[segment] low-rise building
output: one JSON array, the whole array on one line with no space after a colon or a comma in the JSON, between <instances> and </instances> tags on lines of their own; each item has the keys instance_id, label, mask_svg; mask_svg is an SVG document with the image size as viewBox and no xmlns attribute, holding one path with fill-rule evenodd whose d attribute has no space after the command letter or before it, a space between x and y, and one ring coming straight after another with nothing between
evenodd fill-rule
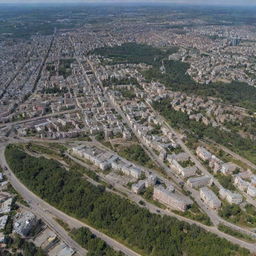
<instances>
[{"instance_id":1,"label":"low-rise building","mask_svg":"<svg viewBox=\"0 0 256 256\"><path fill-rule=\"evenodd\" d=\"M180 174L183 178L187 178L195 175L197 170L197 167L195 166L188 166L190 167L183 168L180 173Z\"/></svg>"},{"instance_id":2,"label":"low-rise building","mask_svg":"<svg viewBox=\"0 0 256 256\"><path fill-rule=\"evenodd\" d=\"M5 216L0 217L0 230L3 230L5 227L8 219L8 215L3 215Z\"/></svg>"},{"instance_id":3,"label":"low-rise building","mask_svg":"<svg viewBox=\"0 0 256 256\"><path fill-rule=\"evenodd\" d=\"M252 197L256 197L256 187L252 185L249 185L247 190L247 194Z\"/></svg>"},{"instance_id":4,"label":"low-rise building","mask_svg":"<svg viewBox=\"0 0 256 256\"><path fill-rule=\"evenodd\" d=\"M229 190L225 189L221 189L219 190L219 194L221 198L221 199L226 200L227 200L228 203L233 204L238 204L242 203L243 199L242 195L238 193L235 193Z\"/></svg>"},{"instance_id":5,"label":"low-rise building","mask_svg":"<svg viewBox=\"0 0 256 256\"><path fill-rule=\"evenodd\" d=\"M199 176L201 177L189 178L187 181L187 185L188 185L193 188L198 188L206 186L210 184L211 180L212 179L208 176Z\"/></svg>"},{"instance_id":6,"label":"low-rise building","mask_svg":"<svg viewBox=\"0 0 256 256\"><path fill-rule=\"evenodd\" d=\"M247 191L248 187L249 187L250 183L242 179L241 177L237 176L236 178L235 176L234 183L237 187L239 190L243 191Z\"/></svg>"},{"instance_id":7,"label":"low-rise building","mask_svg":"<svg viewBox=\"0 0 256 256\"><path fill-rule=\"evenodd\" d=\"M238 167L238 166L233 163L224 163L221 168L220 171L221 173L225 175L229 175L233 173Z\"/></svg>"},{"instance_id":8,"label":"low-rise building","mask_svg":"<svg viewBox=\"0 0 256 256\"><path fill-rule=\"evenodd\" d=\"M132 165L129 169L130 173L129 175L137 179L139 179L141 177L142 173L141 169L139 167Z\"/></svg>"},{"instance_id":9,"label":"low-rise building","mask_svg":"<svg viewBox=\"0 0 256 256\"><path fill-rule=\"evenodd\" d=\"M209 162L209 167L215 172L213 173L218 173L216 172L220 171L221 168L224 163L223 161L218 158L214 155L212 155L212 157Z\"/></svg>"},{"instance_id":10,"label":"low-rise building","mask_svg":"<svg viewBox=\"0 0 256 256\"><path fill-rule=\"evenodd\" d=\"M4 233L0 232L0 244L4 245L6 241L6 239ZM1 248L3 246L0 246L0 250Z\"/></svg>"},{"instance_id":11,"label":"low-rise building","mask_svg":"<svg viewBox=\"0 0 256 256\"><path fill-rule=\"evenodd\" d=\"M145 181L141 180L137 183L132 185L131 189L134 193L139 194L141 191L142 193L142 191L145 187Z\"/></svg>"},{"instance_id":12,"label":"low-rise building","mask_svg":"<svg viewBox=\"0 0 256 256\"><path fill-rule=\"evenodd\" d=\"M75 251L64 243L64 242L60 241L62 242L56 244L55 246L51 247L48 253L49 256L71 256L75 254Z\"/></svg>"},{"instance_id":13,"label":"low-rise building","mask_svg":"<svg viewBox=\"0 0 256 256\"><path fill-rule=\"evenodd\" d=\"M196 153L198 156L200 158L204 161L209 161L211 159L212 155L212 154L203 147L199 147L201 146L197 147L196 152Z\"/></svg>"},{"instance_id":14,"label":"low-rise building","mask_svg":"<svg viewBox=\"0 0 256 256\"><path fill-rule=\"evenodd\" d=\"M175 189L173 185L169 184L167 187L167 190L171 192L175 192Z\"/></svg>"},{"instance_id":15,"label":"low-rise building","mask_svg":"<svg viewBox=\"0 0 256 256\"><path fill-rule=\"evenodd\" d=\"M184 178L187 178L195 175L197 170L196 166L191 166L184 168L174 159L173 159L170 164L171 169L172 168L180 175Z\"/></svg>"},{"instance_id":16,"label":"low-rise building","mask_svg":"<svg viewBox=\"0 0 256 256\"><path fill-rule=\"evenodd\" d=\"M192 205L193 202L187 197L173 193L166 189L161 186L158 186L154 187L153 199L158 201L168 206L169 207L182 211L185 211L188 207L188 206Z\"/></svg>"},{"instance_id":17,"label":"low-rise building","mask_svg":"<svg viewBox=\"0 0 256 256\"><path fill-rule=\"evenodd\" d=\"M95 165L102 170L105 170L111 168L114 170L120 171L124 173L126 175L133 177L137 179L141 176L142 172L141 168L140 168L126 160L113 153L109 151L106 151L96 147L92 147L81 146L72 148L72 150L73 154L77 155L85 159L90 161Z\"/></svg>"},{"instance_id":18,"label":"low-rise building","mask_svg":"<svg viewBox=\"0 0 256 256\"><path fill-rule=\"evenodd\" d=\"M212 209L216 209L220 208L221 204L221 202L218 198L214 193L214 192L209 189L210 188L204 187L202 188L200 188L200 197L204 202L206 205Z\"/></svg>"},{"instance_id":19,"label":"low-rise building","mask_svg":"<svg viewBox=\"0 0 256 256\"><path fill-rule=\"evenodd\" d=\"M146 180L145 182L145 186L147 187L154 186L156 184L157 180L158 179L156 175L152 174L150 174Z\"/></svg>"},{"instance_id":20,"label":"low-rise building","mask_svg":"<svg viewBox=\"0 0 256 256\"><path fill-rule=\"evenodd\" d=\"M126 164L128 165L123 165L121 168L121 170L125 175L130 176L134 178L139 179L142 173L140 168L137 167L131 164Z\"/></svg>"},{"instance_id":21,"label":"low-rise building","mask_svg":"<svg viewBox=\"0 0 256 256\"><path fill-rule=\"evenodd\" d=\"M182 153L174 154L170 155L169 159L175 159L175 160L180 162L187 161L190 159L189 155L185 152L180 152Z\"/></svg>"},{"instance_id":22,"label":"low-rise building","mask_svg":"<svg viewBox=\"0 0 256 256\"><path fill-rule=\"evenodd\" d=\"M8 199L1 204L0 209L0 214L10 213L8 212L10 212L12 208L12 204L13 200L14 199L10 198Z\"/></svg>"},{"instance_id":23,"label":"low-rise building","mask_svg":"<svg viewBox=\"0 0 256 256\"><path fill-rule=\"evenodd\" d=\"M252 185L256 186L256 175L252 175L250 178L251 182Z\"/></svg>"},{"instance_id":24,"label":"low-rise building","mask_svg":"<svg viewBox=\"0 0 256 256\"><path fill-rule=\"evenodd\" d=\"M14 232L24 237L26 237L29 233L32 228L37 225L37 219L35 215L33 213L26 211L27 212L19 213L15 216L13 227L14 228Z\"/></svg>"},{"instance_id":25,"label":"low-rise building","mask_svg":"<svg viewBox=\"0 0 256 256\"><path fill-rule=\"evenodd\" d=\"M7 186L9 182L7 179L6 181L4 181L0 182L0 187L3 188Z\"/></svg>"},{"instance_id":26,"label":"low-rise building","mask_svg":"<svg viewBox=\"0 0 256 256\"><path fill-rule=\"evenodd\" d=\"M177 160L173 159L172 160L168 162L170 162L170 167L174 169L177 173L180 173L183 169L183 167L179 164Z\"/></svg>"},{"instance_id":27,"label":"low-rise building","mask_svg":"<svg viewBox=\"0 0 256 256\"><path fill-rule=\"evenodd\" d=\"M251 170L249 169L248 169L245 171L240 172L237 176L239 176L241 178L247 180L245 179L250 179L251 178L253 174Z\"/></svg>"},{"instance_id":28,"label":"low-rise building","mask_svg":"<svg viewBox=\"0 0 256 256\"><path fill-rule=\"evenodd\" d=\"M1 203L7 200L10 196L10 194L6 193L0 193L0 203Z\"/></svg>"}]
</instances>

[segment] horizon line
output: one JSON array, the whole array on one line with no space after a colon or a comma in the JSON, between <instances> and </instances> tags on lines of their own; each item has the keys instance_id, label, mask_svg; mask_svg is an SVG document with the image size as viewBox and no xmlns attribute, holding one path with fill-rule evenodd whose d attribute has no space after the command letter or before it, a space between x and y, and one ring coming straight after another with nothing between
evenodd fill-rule
<instances>
[{"instance_id":1,"label":"horizon line","mask_svg":"<svg viewBox=\"0 0 256 256\"><path fill-rule=\"evenodd\" d=\"M160 1L150 0L152 1L142 0L137 1L135 0L129 0L125 1L117 0L105 0L107 1L101 0L96 1L88 0L55 0L51 1L51 0L46 1L40 0L28 0L16 1L18 0L11 1L6 0L2 1L0 0L0 4L9 5L22 5L26 4L38 5L65 4L90 4L94 5L101 4L112 4L119 5L132 4L139 5L137 4L152 5L171 5L192 6L196 6L229 7L256 7L256 3L230 3L232 2L226 3L221 3L219 2L215 3L211 2L209 3L204 1L202 2L192 2L182 1L183 2L177 1L172 1L164 0Z\"/></svg>"}]
</instances>

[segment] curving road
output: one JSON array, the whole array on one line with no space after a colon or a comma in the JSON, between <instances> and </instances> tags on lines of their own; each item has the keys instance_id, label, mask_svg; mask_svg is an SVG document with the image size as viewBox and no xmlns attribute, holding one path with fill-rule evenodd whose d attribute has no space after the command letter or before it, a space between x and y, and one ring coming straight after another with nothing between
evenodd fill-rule
<instances>
[{"instance_id":1,"label":"curving road","mask_svg":"<svg viewBox=\"0 0 256 256\"><path fill-rule=\"evenodd\" d=\"M4 154L5 145L0 148L0 161L8 168L7 175L8 179L17 192L28 202L30 206L32 211L39 215L44 220L48 223L50 223L50 226L56 226L56 221L52 218L57 218L62 220L70 226L70 228L75 228L86 227L95 235L106 242L110 246L116 250L120 251L129 256L140 256L140 255L127 247L101 232L87 224L76 219L66 214L47 203L25 187L16 177L9 167L7 163ZM82 251L80 246L76 243L67 235L65 235L63 240L68 242L66 243L72 247L72 248L77 250L81 255L85 255L85 250ZM63 230L59 232L62 234Z\"/></svg>"},{"instance_id":2,"label":"curving road","mask_svg":"<svg viewBox=\"0 0 256 256\"><path fill-rule=\"evenodd\" d=\"M170 216L179 219L180 221L184 221L192 225L194 224L195 225L199 226L208 232L214 233L220 237L224 238L231 242L240 246L246 248L252 252L256 253L256 244L243 241L227 234L220 231L217 227L205 225L197 221L192 220L174 213L166 209L164 210L147 201L142 197L139 195L135 194L130 190L119 184L114 182L109 178L108 178L103 175L99 174L104 181L112 185L116 190L126 194L129 199L130 200L134 202L139 206L142 207L146 207L151 213ZM239 227L231 223L227 223L226 221L221 220L219 221L226 225L229 224L231 225L227 225L234 229L239 231L245 233L244 230L239 230ZM72 158L74 161L81 165L85 167L89 167L81 161L75 158ZM144 202L143 206L139 203L140 201ZM254 233L250 232L251 233L255 235Z\"/></svg>"},{"instance_id":3,"label":"curving road","mask_svg":"<svg viewBox=\"0 0 256 256\"><path fill-rule=\"evenodd\" d=\"M215 145L224 151L229 154L234 158L244 163L248 166L251 167L251 168L256 170L256 165L251 162L243 157L239 155L225 147L219 144L213 142Z\"/></svg>"},{"instance_id":4,"label":"curving road","mask_svg":"<svg viewBox=\"0 0 256 256\"><path fill-rule=\"evenodd\" d=\"M199 192L191 188L185 184L184 187L186 190L190 191L192 196L197 203L204 212L209 216L215 227L214 233L218 234L219 236L224 237L232 242L239 244L240 246L244 246L244 242L238 239L233 239L234 237L226 235L218 230L217 228L220 223L222 223L229 227L239 231L240 232L253 236L255 236L255 234L249 230L239 227L231 223L220 218L216 212L216 211L210 209L204 204L200 198ZM152 110L161 120L167 129L168 128L176 137L176 141L186 153L190 156L192 160L200 171L206 175L210 176L214 181L215 185L220 189L222 188L221 184L215 179L201 163L196 157L192 151L187 147L180 137L180 136L168 123L149 103L148 105ZM130 124L127 119L120 107L113 104L108 95L105 95L107 99L131 129L134 133L143 146L144 145L139 136ZM175 181L179 184L179 179L170 172L170 170L165 164L161 162L160 165L167 174L169 176ZM104 87L93 66L91 62L87 59L88 64L89 64L103 91L104 91ZM256 246L249 243L246 248L250 250L256 251ZM154 158L159 164L159 158L155 156L154 152L149 156ZM145 145L145 146L151 153L151 150ZM176 186L175 182L174 184L175 188Z\"/></svg>"}]
</instances>

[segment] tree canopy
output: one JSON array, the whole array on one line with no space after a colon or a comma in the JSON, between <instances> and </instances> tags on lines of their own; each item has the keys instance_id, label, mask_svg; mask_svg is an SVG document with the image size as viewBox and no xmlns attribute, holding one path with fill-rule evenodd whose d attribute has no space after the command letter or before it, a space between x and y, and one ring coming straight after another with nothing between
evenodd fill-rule
<instances>
[{"instance_id":1,"label":"tree canopy","mask_svg":"<svg viewBox=\"0 0 256 256\"><path fill-rule=\"evenodd\" d=\"M248 251L221 238L211 233L208 233L196 225L190 225L175 218L167 216L162 217L156 214L152 214L146 208L141 208L128 200L106 191L103 186L95 186L83 179L81 175L72 170L68 171L60 166L58 162L49 159L33 157L22 151L14 145L9 145L6 149L6 158L10 167L21 181L32 191L57 208L75 217L86 221L96 228L103 231L112 237L116 237L121 241L139 252L143 255L158 256L180 256L184 255L197 256L214 256L249 255Z\"/></svg>"}]
</instances>

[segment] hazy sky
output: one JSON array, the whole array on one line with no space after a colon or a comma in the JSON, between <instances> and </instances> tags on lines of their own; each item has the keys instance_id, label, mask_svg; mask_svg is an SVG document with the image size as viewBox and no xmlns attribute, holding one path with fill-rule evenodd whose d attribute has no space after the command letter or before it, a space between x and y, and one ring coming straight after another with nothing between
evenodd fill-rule
<instances>
[{"instance_id":1,"label":"hazy sky","mask_svg":"<svg viewBox=\"0 0 256 256\"><path fill-rule=\"evenodd\" d=\"M67 2L84 2L84 3L88 2L92 3L105 2L120 2L118 3L135 2L157 3L164 2L169 3L196 4L200 4L221 5L256 5L256 0L72 0L22 0L0 0L0 3L54 3L58 2L62 3Z\"/></svg>"}]
</instances>

